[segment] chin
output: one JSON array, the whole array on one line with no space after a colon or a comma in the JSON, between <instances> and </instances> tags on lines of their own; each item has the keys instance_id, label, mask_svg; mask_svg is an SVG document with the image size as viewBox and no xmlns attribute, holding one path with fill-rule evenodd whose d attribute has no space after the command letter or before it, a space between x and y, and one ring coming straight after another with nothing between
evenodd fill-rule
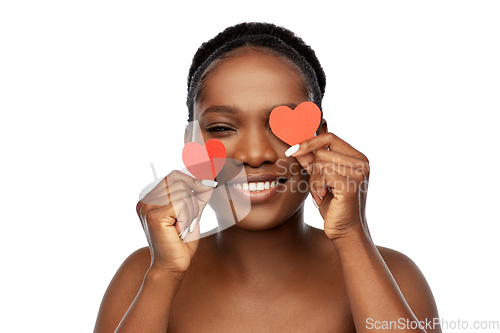
<instances>
[{"instance_id":1,"label":"chin","mask_svg":"<svg viewBox=\"0 0 500 333\"><path fill-rule=\"evenodd\" d=\"M298 197L294 200L290 200L287 205L254 206L249 214L234 226L244 230L253 231L264 231L276 228L293 219L295 214L299 212L303 206L304 199L306 198Z\"/></svg>"},{"instance_id":2,"label":"chin","mask_svg":"<svg viewBox=\"0 0 500 333\"><path fill-rule=\"evenodd\" d=\"M245 230L250 231L264 231L272 229L279 226L286 221L279 221L275 219L263 218L252 218L252 216L249 216L237 223L234 227Z\"/></svg>"}]
</instances>

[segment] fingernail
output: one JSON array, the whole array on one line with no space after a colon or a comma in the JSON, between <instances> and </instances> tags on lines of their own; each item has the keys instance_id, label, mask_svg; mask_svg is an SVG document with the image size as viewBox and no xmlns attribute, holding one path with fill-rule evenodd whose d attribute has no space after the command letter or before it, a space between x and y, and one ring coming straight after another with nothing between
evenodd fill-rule
<instances>
[{"instance_id":1,"label":"fingernail","mask_svg":"<svg viewBox=\"0 0 500 333\"><path fill-rule=\"evenodd\" d=\"M185 228L180 234L179 237L182 239L180 240L184 240L184 239L186 236L189 228Z\"/></svg>"},{"instance_id":2,"label":"fingernail","mask_svg":"<svg viewBox=\"0 0 500 333\"><path fill-rule=\"evenodd\" d=\"M319 208L318 204L317 204L315 199L314 198L313 196L312 198L314 206L318 209Z\"/></svg>"},{"instance_id":3,"label":"fingernail","mask_svg":"<svg viewBox=\"0 0 500 333\"><path fill-rule=\"evenodd\" d=\"M214 188L219 184L216 181L212 180L208 180L210 179L206 180L203 180L201 181L202 185L209 187L214 187Z\"/></svg>"},{"instance_id":4,"label":"fingernail","mask_svg":"<svg viewBox=\"0 0 500 333\"><path fill-rule=\"evenodd\" d=\"M196 224L198 220L198 218L196 218L191 224L189 228L189 232L193 232L195 228Z\"/></svg>"},{"instance_id":5,"label":"fingernail","mask_svg":"<svg viewBox=\"0 0 500 333\"><path fill-rule=\"evenodd\" d=\"M291 147L285 152L285 156L289 157L298 151L300 147L300 144L297 144Z\"/></svg>"}]
</instances>

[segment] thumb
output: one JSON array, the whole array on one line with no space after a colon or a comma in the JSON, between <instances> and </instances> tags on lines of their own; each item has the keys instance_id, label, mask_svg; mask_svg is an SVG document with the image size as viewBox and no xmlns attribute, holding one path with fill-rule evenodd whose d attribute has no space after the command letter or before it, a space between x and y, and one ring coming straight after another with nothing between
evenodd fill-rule
<instances>
[{"instance_id":1,"label":"thumb","mask_svg":"<svg viewBox=\"0 0 500 333\"><path fill-rule=\"evenodd\" d=\"M218 183L216 181L208 179L194 179L193 184L193 188L192 186L193 191L198 192L204 192L209 191L216 187L217 187Z\"/></svg>"},{"instance_id":2,"label":"thumb","mask_svg":"<svg viewBox=\"0 0 500 333\"><path fill-rule=\"evenodd\" d=\"M213 192L213 190L218 184L216 181L210 180L195 179L193 182L193 186L192 188L195 193L196 198L201 202L200 204L204 207L208 202L210 199Z\"/></svg>"}]
</instances>

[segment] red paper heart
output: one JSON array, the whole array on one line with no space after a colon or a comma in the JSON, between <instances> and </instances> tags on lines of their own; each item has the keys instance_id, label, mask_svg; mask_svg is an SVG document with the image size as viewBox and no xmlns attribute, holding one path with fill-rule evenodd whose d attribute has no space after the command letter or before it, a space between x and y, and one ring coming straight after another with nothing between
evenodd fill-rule
<instances>
[{"instance_id":1,"label":"red paper heart","mask_svg":"<svg viewBox=\"0 0 500 333\"><path fill-rule=\"evenodd\" d=\"M190 142L185 145L182 152L182 158L185 165L189 172L198 179L215 179L217 175L224 165L226 157L226 152L224 144L220 141L216 139L211 139L203 146L196 142Z\"/></svg>"},{"instance_id":2,"label":"red paper heart","mask_svg":"<svg viewBox=\"0 0 500 333\"><path fill-rule=\"evenodd\" d=\"M321 122L321 112L318 106L312 102L307 101L301 103L293 110L286 106L279 106L273 109L270 115L269 122L271 129L276 136L291 146L313 137Z\"/></svg>"}]
</instances>

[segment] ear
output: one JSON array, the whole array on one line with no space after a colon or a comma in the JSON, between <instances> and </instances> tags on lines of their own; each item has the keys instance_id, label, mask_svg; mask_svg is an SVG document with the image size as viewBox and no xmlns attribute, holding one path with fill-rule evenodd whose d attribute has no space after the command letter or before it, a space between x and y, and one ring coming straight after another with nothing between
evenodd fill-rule
<instances>
[{"instance_id":1,"label":"ear","mask_svg":"<svg viewBox=\"0 0 500 333\"><path fill-rule=\"evenodd\" d=\"M328 133L327 121L326 120L322 118L320 125L316 133L316 135L325 134L323 133Z\"/></svg>"}]
</instances>

